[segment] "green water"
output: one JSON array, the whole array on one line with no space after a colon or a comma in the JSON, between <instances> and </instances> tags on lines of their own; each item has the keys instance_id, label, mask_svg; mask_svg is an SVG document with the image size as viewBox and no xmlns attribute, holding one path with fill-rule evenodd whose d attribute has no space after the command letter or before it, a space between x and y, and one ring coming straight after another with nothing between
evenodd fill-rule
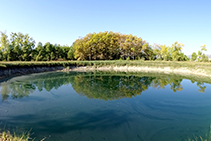
<instances>
[{"instance_id":1,"label":"green water","mask_svg":"<svg viewBox=\"0 0 211 141\"><path fill-rule=\"evenodd\" d=\"M211 120L211 86L207 80L175 76L169 76L157 74L142 74L112 73L93 72L87 73L78 73L74 72L66 73L59 72L55 73L49 73L35 74L11 78L0 83L0 126L1 130L6 130L20 132L31 130L31 137L40 140L42 139L56 141L60 140L69 141L99 141L103 140L112 141L166 141L195 140L200 137L204 139L208 139L210 130Z\"/></svg>"}]
</instances>

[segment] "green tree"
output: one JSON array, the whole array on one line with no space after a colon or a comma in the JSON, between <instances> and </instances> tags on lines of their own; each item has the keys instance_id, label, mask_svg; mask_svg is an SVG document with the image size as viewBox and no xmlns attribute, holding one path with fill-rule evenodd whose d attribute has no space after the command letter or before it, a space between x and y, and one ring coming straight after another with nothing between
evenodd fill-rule
<instances>
[{"instance_id":1,"label":"green tree","mask_svg":"<svg viewBox=\"0 0 211 141\"><path fill-rule=\"evenodd\" d=\"M208 58L205 54L204 52L207 51L206 46L205 44L200 46L201 50L198 51L198 61L199 61L202 62L200 61L204 62L208 62L209 59Z\"/></svg>"},{"instance_id":2,"label":"green tree","mask_svg":"<svg viewBox=\"0 0 211 141\"><path fill-rule=\"evenodd\" d=\"M184 53L180 53L179 56L180 56L180 60L178 61L189 61L191 59L187 57Z\"/></svg>"},{"instance_id":3,"label":"green tree","mask_svg":"<svg viewBox=\"0 0 211 141\"><path fill-rule=\"evenodd\" d=\"M21 47L22 51L23 54L22 55L22 60L26 61L30 61L32 56L32 54L31 54L33 49L34 49L35 44L35 40L27 34L25 34L23 38L22 49Z\"/></svg>"},{"instance_id":4,"label":"green tree","mask_svg":"<svg viewBox=\"0 0 211 141\"><path fill-rule=\"evenodd\" d=\"M184 44L176 42L173 44L172 45L172 57L173 61L183 61L181 57L182 57L180 54L182 49L184 46Z\"/></svg>"},{"instance_id":5,"label":"green tree","mask_svg":"<svg viewBox=\"0 0 211 141\"><path fill-rule=\"evenodd\" d=\"M45 61L45 55L46 53L43 46L41 42L39 42L37 47L35 49L33 53L33 56L34 60L39 61Z\"/></svg>"},{"instance_id":6,"label":"green tree","mask_svg":"<svg viewBox=\"0 0 211 141\"><path fill-rule=\"evenodd\" d=\"M50 42L46 42L48 43L45 43L44 47L46 54L45 55L45 59L48 61L52 61L50 60L54 59L54 47ZM52 57L53 57L53 58L52 59Z\"/></svg>"},{"instance_id":7,"label":"green tree","mask_svg":"<svg viewBox=\"0 0 211 141\"><path fill-rule=\"evenodd\" d=\"M162 59L161 49L162 49L160 45L156 44L155 43L152 47L153 54L155 55L155 59L159 60L163 60Z\"/></svg>"},{"instance_id":8,"label":"green tree","mask_svg":"<svg viewBox=\"0 0 211 141\"><path fill-rule=\"evenodd\" d=\"M61 47L62 51L62 52L61 56L63 60L68 60L68 53L70 49L71 48L67 45L65 45Z\"/></svg>"},{"instance_id":9,"label":"green tree","mask_svg":"<svg viewBox=\"0 0 211 141\"><path fill-rule=\"evenodd\" d=\"M23 61L30 61L32 58L32 50L34 49L35 43L34 39L27 34L25 34L25 35L19 32L20 33L11 33L11 39L10 37L11 43L11 47L13 51L13 55L15 55L11 58L16 61L16 60Z\"/></svg>"},{"instance_id":10,"label":"green tree","mask_svg":"<svg viewBox=\"0 0 211 141\"><path fill-rule=\"evenodd\" d=\"M119 59L120 57L125 59L129 57L130 59L134 59L144 55L149 57L149 53L148 55L145 51L149 50L148 44L146 42L142 41L142 39L132 35L126 35L118 33L116 33L109 31L111 32L102 32L90 34L88 34L84 37L76 40L74 43L73 47L75 51L75 55L74 55L77 60L104 60ZM146 44L146 48L143 48L144 44Z\"/></svg>"},{"instance_id":11,"label":"green tree","mask_svg":"<svg viewBox=\"0 0 211 141\"><path fill-rule=\"evenodd\" d=\"M161 52L161 56L163 60L167 61L171 59L171 48L165 45L161 45L160 47L161 49L160 54Z\"/></svg>"},{"instance_id":12,"label":"green tree","mask_svg":"<svg viewBox=\"0 0 211 141\"><path fill-rule=\"evenodd\" d=\"M0 52L1 57L0 60L8 61L12 60L11 59L10 55L11 56L10 52L11 50L10 49L8 37L6 34L7 33L0 32L1 34L0 46L0 50L1 54Z\"/></svg>"},{"instance_id":13,"label":"green tree","mask_svg":"<svg viewBox=\"0 0 211 141\"><path fill-rule=\"evenodd\" d=\"M201 61L204 62L208 62L209 60L208 56L207 56L204 54L202 54L202 56Z\"/></svg>"},{"instance_id":14,"label":"green tree","mask_svg":"<svg viewBox=\"0 0 211 141\"><path fill-rule=\"evenodd\" d=\"M197 59L197 55L196 52L193 52L191 56L191 60L194 61Z\"/></svg>"},{"instance_id":15,"label":"green tree","mask_svg":"<svg viewBox=\"0 0 211 141\"><path fill-rule=\"evenodd\" d=\"M68 59L72 60L76 59L74 57L75 50L72 45L69 50L67 55Z\"/></svg>"}]
</instances>

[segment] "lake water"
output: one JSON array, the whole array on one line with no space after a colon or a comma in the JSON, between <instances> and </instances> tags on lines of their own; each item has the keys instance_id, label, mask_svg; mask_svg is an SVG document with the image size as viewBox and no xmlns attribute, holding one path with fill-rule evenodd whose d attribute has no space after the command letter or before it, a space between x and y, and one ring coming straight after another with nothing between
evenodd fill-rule
<instances>
[{"instance_id":1,"label":"lake water","mask_svg":"<svg viewBox=\"0 0 211 141\"><path fill-rule=\"evenodd\" d=\"M207 139L211 136L210 132L211 118L211 86L208 81L197 79L184 78L180 76L169 76L157 74L137 74L96 72L82 73L71 72L67 73L59 72L54 73L48 73L34 74L11 78L0 83L0 90L1 94L0 101L0 129L18 133L26 131L31 131L31 137L40 140L42 139L56 141L62 140L79 141L166 141L195 140L200 137Z\"/></svg>"}]
</instances>

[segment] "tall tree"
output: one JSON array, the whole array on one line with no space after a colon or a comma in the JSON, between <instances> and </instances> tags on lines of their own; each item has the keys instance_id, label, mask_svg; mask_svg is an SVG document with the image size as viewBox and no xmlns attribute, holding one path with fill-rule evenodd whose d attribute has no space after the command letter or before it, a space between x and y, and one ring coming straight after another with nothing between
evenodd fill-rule
<instances>
[{"instance_id":1,"label":"tall tree","mask_svg":"<svg viewBox=\"0 0 211 141\"><path fill-rule=\"evenodd\" d=\"M8 37L6 34L7 33L0 32L1 33L0 48L0 53L1 51L0 56L1 57L0 60L10 61L11 59L10 54L11 56L10 51L10 49Z\"/></svg>"},{"instance_id":2,"label":"tall tree","mask_svg":"<svg viewBox=\"0 0 211 141\"><path fill-rule=\"evenodd\" d=\"M172 57L173 61L182 61L180 54L182 50L182 49L184 46L184 44L176 42L173 44L172 45Z\"/></svg>"},{"instance_id":3,"label":"tall tree","mask_svg":"<svg viewBox=\"0 0 211 141\"><path fill-rule=\"evenodd\" d=\"M33 53L33 56L34 60L39 61L44 61L45 59L45 55L46 53L43 46L41 42L39 42Z\"/></svg>"},{"instance_id":4,"label":"tall tree","mask_svg":"<svg viewBox=\"0 0 211 141\"><path fill-rule=\"evenodd\" d=\"M55 58L54 53L55 49L53 45L49 42L47 42L46 44L45 42L44 48L46 52L46 57L45 57L47 61L50 61L54 59Z\"/></svg>"},{"instance_id":5,"label":"tall tree","mask_svg":"<svg viewBox=\"0 0 211 141\"><path fill-rule=\"evenodd\" d=\"M74 58L75 48L74 50L73 46L71 46L67 54L68 59L72 60L76 59Z\"/></svg>"},{"instance_id":6,"label":"tall tree","mask_svg":"<svg viewBox=\"0 0 211 141\"><path fill-rule=\"evenodd\" d=\"M35 43L34 39L27 34L25 34L25 35L19 32L20 33L11 33L11 46L13 50L13 52L15 56L14 60L25 61L30 61L32 58L32 53L31 55L33 48L34 50Z\"/></svg>"}]
</instances>

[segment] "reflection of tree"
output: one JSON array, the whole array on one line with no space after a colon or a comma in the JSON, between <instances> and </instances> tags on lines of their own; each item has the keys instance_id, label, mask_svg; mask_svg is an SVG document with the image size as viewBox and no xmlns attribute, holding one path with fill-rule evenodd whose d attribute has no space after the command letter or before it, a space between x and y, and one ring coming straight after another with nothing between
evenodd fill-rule
<instances>
[{"instance_id":1,"label":"reflection of tree","mask_svg":"<svg viewBox=\"0 0 211 141\"><path fill-rule=\"evenodd\" d=\"M63 85L71 84L77 93L87 96L89 98L97 99L110 100L122 98L126 98L126 97L130 98L134 96L139 95L150 87L159 88L165 88L168 84L174 92L179 91L183 89L181 85L182 80L181 77L170 77L164 76L162 77L158 75L154 76L142 76L126 74L123 76L119 74L109 74L109 73L105 75L96 73L78 73L72 72L74 73L51 73L43 75L32 76L29 78L22 80L11 81L1 83L1 91L2 99L5 100L11 95L12 98L19 98L28 97L30 93L37 89L40 91L47 90L45 91L50 91L53 89L57 89ZM203 82L197 82L197 86L199 87L199 92L203 92L206 88ZM191 80L192 84L196 81Z\"/></svg>"},{"instance_id":2,"label":"reflection of tree","mask_svg":"<svg viewBox=\"0 0 211 141\"><path fill-rule=\"evenodd\" d=\"M180 84L182 81L182 79L177 79L173 77L172 78L170 77L163 77L165 78L161 77L163 78L155 78L153 81L152 86L155 88L163 88L164 90L165 86L170 85L172 90L175 92L180 91L183 89L181 85Z\"/></svg>"},{"instance_id":3,"label":"reflection of tree","mask_svg":"<svg viewBox=\"0 0 211 141\"><path fill-rule=\"evenodd\" d=\"M19 98L28 97L30 93L32 93L36 88L34 85L26 82L25 83L19 84L11 84L10 89L12 91L10 91L13 98Z\"/></svg>"},{"instance_id":4,"label":"reflection of tree","mask_svg":"<svg viewBox=\"0 0 211 141\"><path fill-rule=\"evenodd\" d=\"M31 84L27 82L23 82L21 83L16 83L4 84L1 86L2 90L1 88L2 99L4 100L8 98L9 96L10 93L11 95L11 97L17 99L15 98L19 98L28 97L30 93L31 93L36 89L35 85Z\"/></svg>"},{"instance_id":5,"label":"reflection of tree","mask_svg":"<svg viewBox=\"0 0 211 141\"><path fill-rule=\"evenodd\" d=\"M204 93L204 92L206 88L206 86L202 86L205 84L201 82L197 82L197 87L198 85L199 89L198 91Z\"/></svg>"},{"instance_id":6,"label":"reflection of tree","mask_svg":"<svg viewBox=\"0 0 211 141\"><path fill-rule=\"evenodd\" d=\"M149 87L151 83L153 78L149 77L141 77L143 78L131 76L130 77L118 76L93 76L87 77L79 76L75 76L74 78L74 82L71 83L73 87L77 93L83 94L89 98L100 99L106 100L110 100L128 97L130 98L133 96L140 95L142 91L144 91Z\"/></svg>"},{"instance_id":7,"label":"reflection of tree","mask_svg":"<svg viewBox=\"0 0 211 141\"><path fill-rule=\"evenodd\" d=\"M9 96L9 92L10 94L9 89L7 85L3 85L1 86L1 90L2 100L3 100L7 99Z\"/></svg>"},{"instance_id":8,"label":"reflection of tree","mask_svg":"<svg viewBox=\"0 0 211 141\"><path fill-rule=\"evenodd\" d=\"M206 88L206 85L205 87L203 82L197 82L197 86L199 87L198 91L202 93L204 93ZM195 81L191 80L192 83L195 83Z\"/></svg>"}]
</instances>

